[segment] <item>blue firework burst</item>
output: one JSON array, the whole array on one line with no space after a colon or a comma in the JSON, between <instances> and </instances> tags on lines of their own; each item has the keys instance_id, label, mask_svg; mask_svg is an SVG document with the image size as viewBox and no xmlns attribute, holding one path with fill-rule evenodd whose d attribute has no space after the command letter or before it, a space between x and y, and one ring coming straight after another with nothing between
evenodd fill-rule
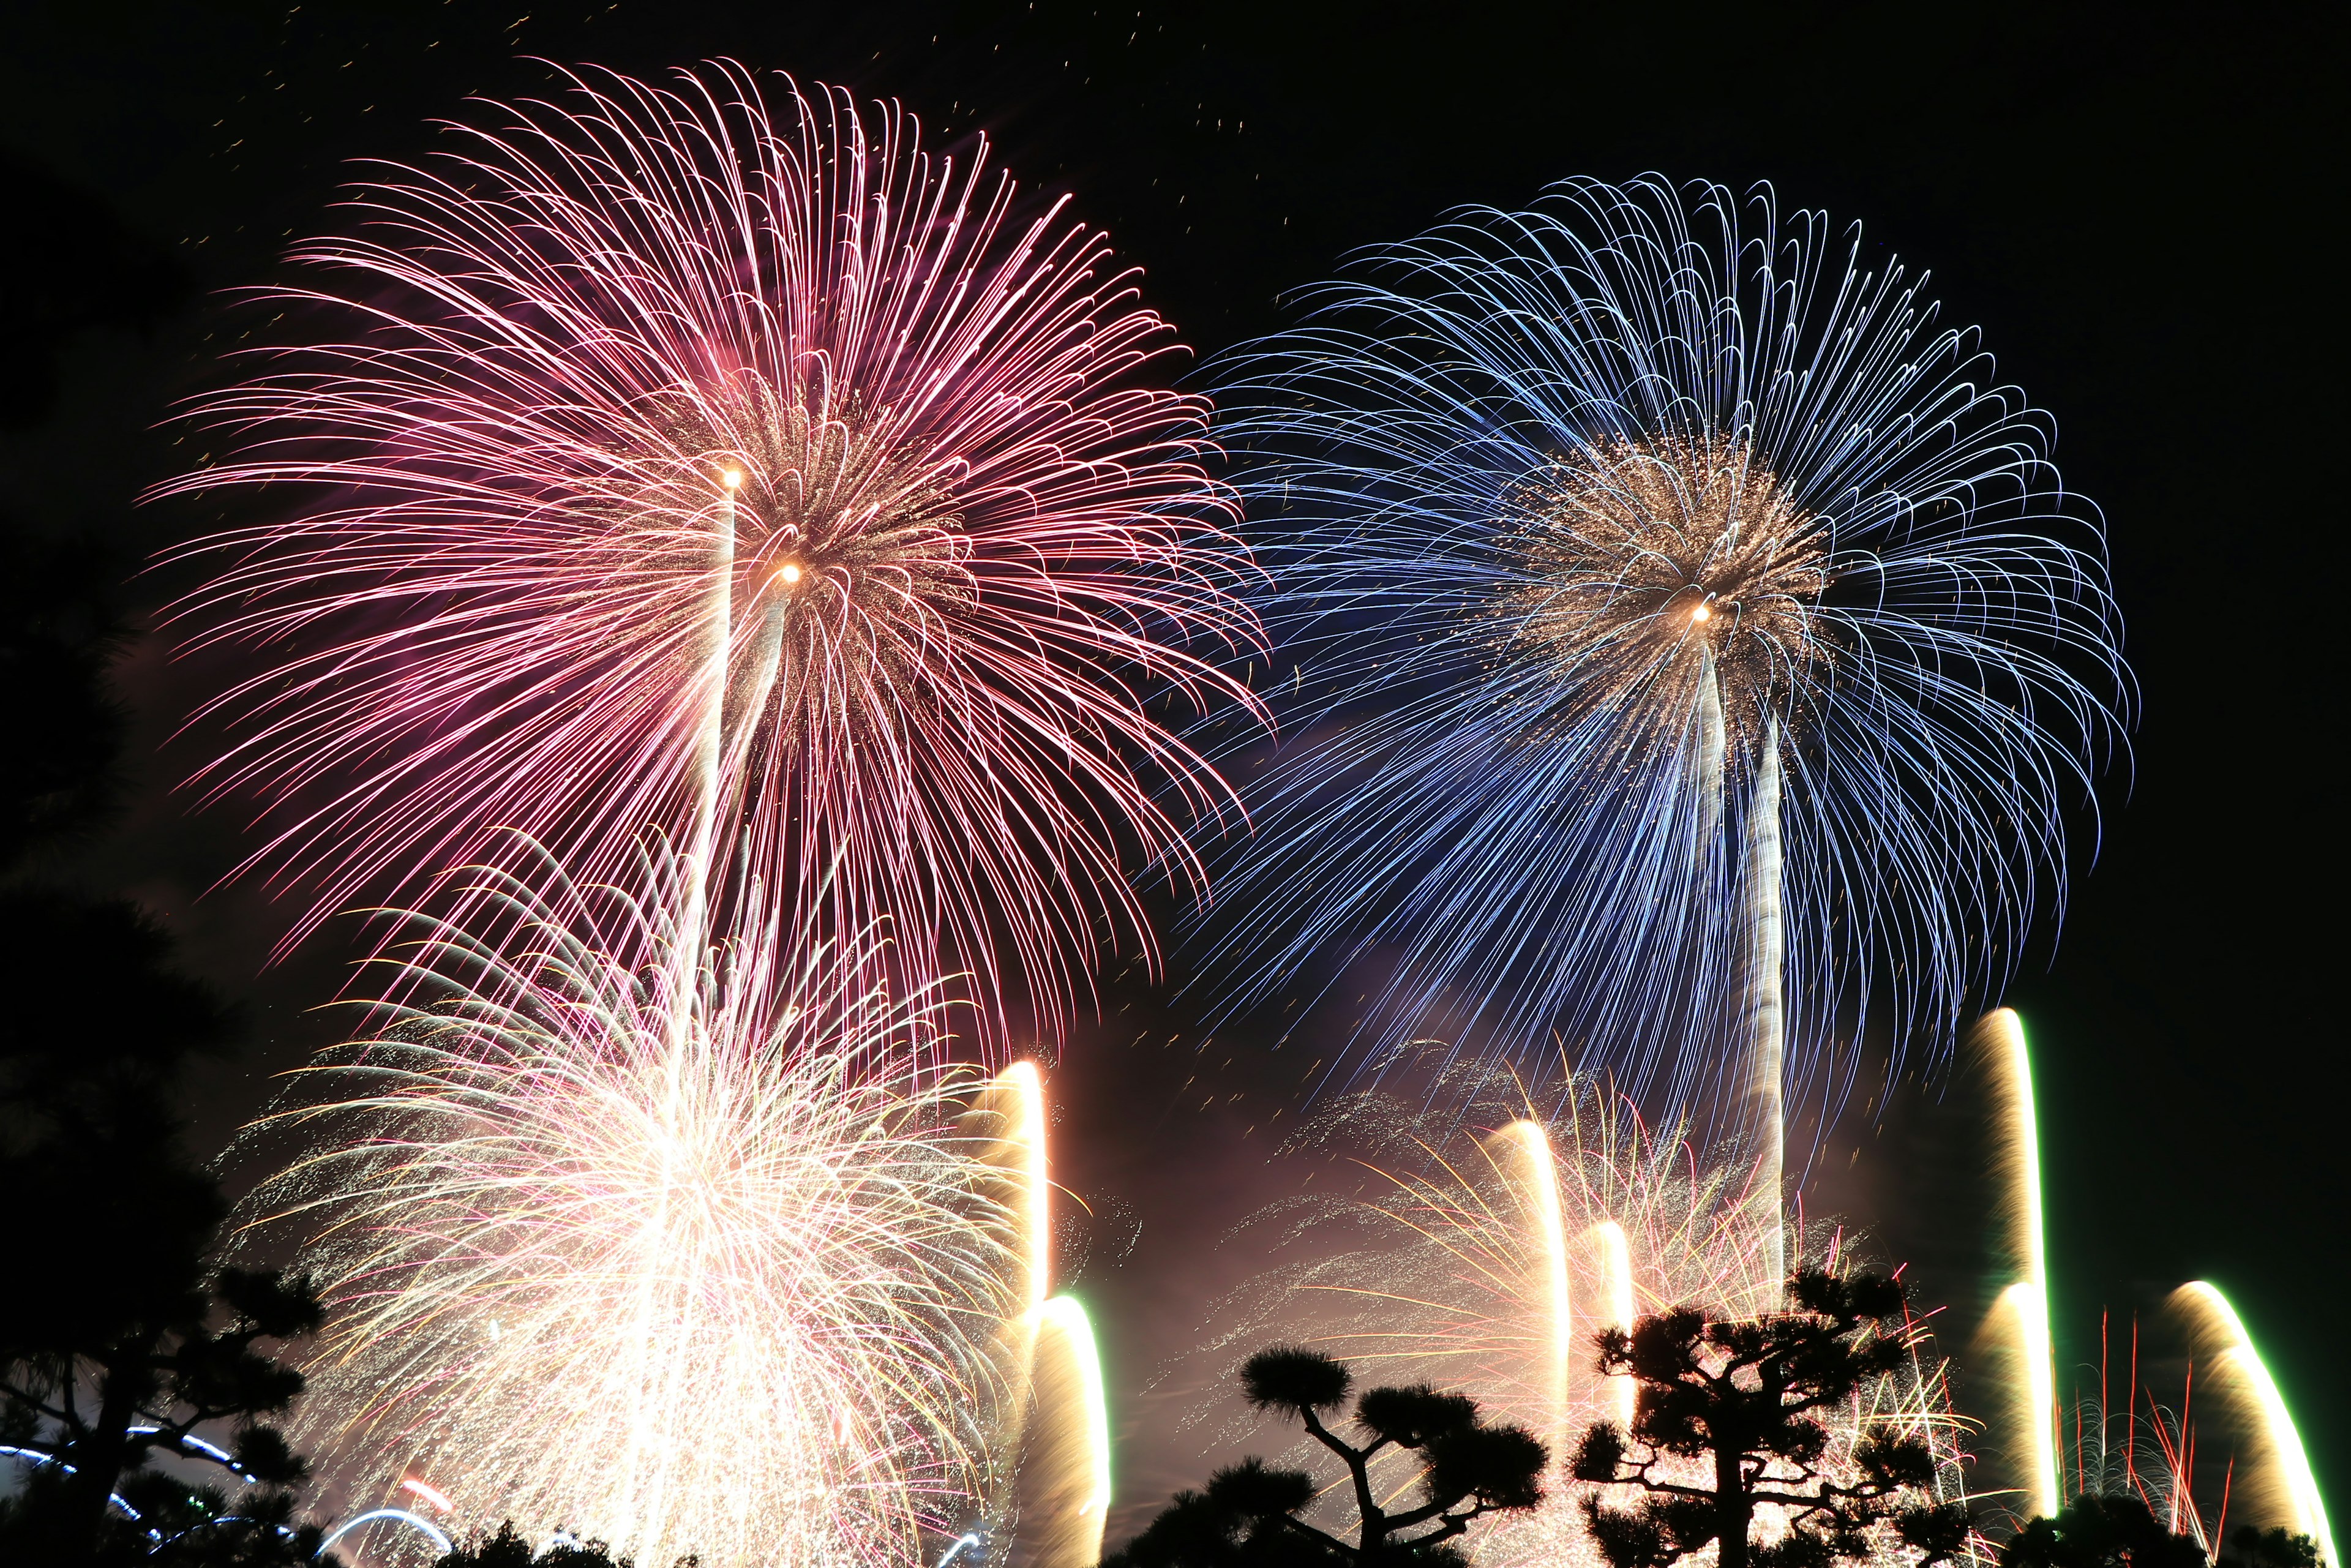
<instances>
[{"instance_id":1,"label":"blue firework burst","mask_svg":"<svg viewBox=\"0 0 2351 1568\"><path fill-rule=\"evenodd\" d=\"M1225 887L1215 940L1248 976L1235 1006L1343 989L1356 1063L1417 1035L1499 1059L1567 1058L1677 1102L1730 1084L1760 1051L1790 1092L1843 1096L1865 1016L1890 1025L1896 1051L1942 1049L1970 998L2002 985L2039 906L2063 904L2068 814L2090 799L2130 698L2098 515L2051 466L2052 421L1995 374L1974 330L1941 326L1923 274L1865 264L1859 231L1751 193L1646 176L1624 185L1569 181L1521 213L1470 209L1410 243L1376 248L1306 297L1302 323L1227 358L1217 391L1273 593L1286 745L1254 789L1259 830Z\"/></svg>"}]
</instances>

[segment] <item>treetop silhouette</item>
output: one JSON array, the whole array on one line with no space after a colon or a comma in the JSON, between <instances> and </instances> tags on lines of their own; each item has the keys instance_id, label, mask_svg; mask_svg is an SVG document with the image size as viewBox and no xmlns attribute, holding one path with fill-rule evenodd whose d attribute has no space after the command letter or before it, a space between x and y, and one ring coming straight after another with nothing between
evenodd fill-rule
<instances>
[{"instance_id":1,"label":"treetop silhouette","mask_svg":"<svg viewBox=\"0 0 2351 1568\"><path fill-rule=\"evenodd\" d=\"M1663 1568L1713 1544L1719 1568L1818 1568L1872 1556L1888 1535L1922 1554L1922 1568L1948 1560L1965 1544L1970 1529L1963 1506L1931 1500L1936 1464L1923 1435L1865 1435L1844 1465L1830 1466L1830 1414L1855 1401L1868 1384L1903 1370L1912 1354L1912 1337L1901 1287L1885 1276L1802 1270L1789 1281L1790 1310L1750 1320L1713 1321L1695 1308L1677 1308L1597 1335L1600 1373L1635 1378L1638 1391L1630 1431L1606 1421L1589 1429L1571 1464L1574 1479L1603 1488L1627 1487L1641 1493L1633 1508L1612 1508L1596 1493L1581 1500L1587 1528L1612 1568ZM1750 1540L1756 1510L1768 1505L1785 1511L1792 1527L1768 1544Z\"/></svg>"},{"instance_id":2,"label":"treetop silhouette","mask_svg":"<svg viewBox=\"0 0 2351 1568\"><path fill-rule=\"evenodd\" d=\"M1455 1543L1481 1516L1535 1508L1542 1499L1541 1478L1550 1458L1542 1443L1519 1426L1487 1423L1472 1398L1421 1385L1369 1388L1355 1401L1354 1421L1368 1439L1354 1442L1332 1428L1323 1416L1344 1407L1354 1383L1345 1364L1316 1350L1281 1346L1252 1356L1240 1374L1244 1393L1253 1407L1293 1418L1344 1467L1358 1523L1353 1541L1302 1518L1322 1491L1308 1471L1273 1468L1256 1456L1215 1472L1204 1491L1181 1491L1137 1538L1104 1559L1105 1568L1286 1568L1295 1565L1370 1568L1378 1565L1447 1568L1467 1563ZM1415 1453L1423 1465L1416 1497L1391 1512L1374 1488L1371 1464L1390 1450Z\"/></svg>"}]
</instances>

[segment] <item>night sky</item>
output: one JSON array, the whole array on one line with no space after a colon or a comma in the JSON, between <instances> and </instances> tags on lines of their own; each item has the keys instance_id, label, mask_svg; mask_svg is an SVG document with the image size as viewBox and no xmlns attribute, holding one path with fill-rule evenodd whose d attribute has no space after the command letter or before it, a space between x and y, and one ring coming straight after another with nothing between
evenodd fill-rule
<instances>
[{"instance_id":1,"label":"night sky","mask_svg":"<svg viewBox=\"0 0 2351 1568\"><path fill-rule=\"evenodd\" d=\"M1865 222L1870 252L1930 268L1949 321L1980 323L2003 373L2056 415L2064 478L2104 509L2142 706L2130 757L2107 777L2102 841L2078 874L2061 941L2043 940L2007 999L2024 1010L2038 1049L2061 1363L2095 1358L2099 1309L2147 1310L2176 1282L2208 1276L2232 1294L2274 1366L2339 1508L2351 1494L2351 1389L2340 1334L2351 1272L2340 1055L2342 826L2332 558L2344 517L2336 227L2341 171L2315 12L1754 6L1732 18L1669 5L1435 6L668 4L46 4L0 20L0 162L8 183L0 393L26 427L0 437L0 506L11 528L93 528L137 556L199 528L201 513L131 509L131 497L189 455L153 427L173 397L206 382L228 327L216 291L269 277L290 237L320 230L349 159L413 156L465 96L540 91L552 58L646 73L717 55L901 99L936 131L986 131L1025 184L1061 193L1146 270L1145 295L1205 354L1279 325L1282 291L1323 277L1350 246L1411 235L1458 203L1520 204L1568 174L1705 176ZM1110 980L1101 1026L1081 1029L1060 1076L1063 1176L1100 1214L1084 1275L1108 1343L1123 1505L1144 1505L1204 1469L1139 1393L1243 1265L1217 1239L1295 1177L1263 1157L1306 1063L1238 1030L1207 1048L1171 985ZM164 745L204 688L148 637L123 662L141 761L130 817L78 869L92 885L132 892L172 922L192 964L246 1001L251 1046L197 1092L201 1127L217 1143L264 1101L267 1078L329 1037L344 953L329 941L264 971L281 918L256 886L199 896L242 852L237 810L197 812L167 788L204 757L203 737ZM1850 1215L1966 1315L1967 1083L1930 1079L1850 1110L1830 1134L1813 1204ZM145 607L172 591L167 573L129 591Z\"/></svg>"}]
</instances>

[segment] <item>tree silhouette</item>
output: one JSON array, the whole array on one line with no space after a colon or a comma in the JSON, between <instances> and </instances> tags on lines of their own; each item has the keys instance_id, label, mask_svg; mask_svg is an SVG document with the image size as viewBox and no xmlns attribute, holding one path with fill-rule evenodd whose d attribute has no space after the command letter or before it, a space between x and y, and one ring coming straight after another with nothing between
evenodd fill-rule
<instances>
[{"instance_id":1,"label":"tree silhouette","mask_svg":"<svg viewBox=\"0 0 2351 1568\"><path fill-rule=\"evenodd\" d=\"M1332 1431L1322 1417L1346 1404L1353 1376L1341 1362L1311 1349L1275 1348L1249 1358L1241 1377L1251 1406L1293 1417L1345 1467L1359 1525L1353 1542L1300 1518L1319 1493L1306 1471L1274 1469L1255 1456L1215 1473L1204 1491L1181 1491L1141 1534L1104 1560L1104 1568L1276 1568L1325 1564L1355 1568L1391 1564L1441 1568L1467 1563L1454 1543L1476 1520L1489 1513L1533 1509L1541 1500L1540 1478L1549 1458L1542 1443L1520 1427L1485 1423L1473 1399L1425 1385L1372 1388L1356 1399L1354 1419L1369 1439L1356 1444ZM1418 1498L1395 1512L1383 1506L1369 1472L1374 1458L1391 1448L1416 1453L1423 1462Z\"/></svg>"},{"instance_id":2,"label":"tree silhouette","mask_svg":"<svg viewBox=\"0 0 2351 1568\"><path fill-rule=\"evenodd\" d=\"M317 1329L323 1312L308 1279L229 1269L203 1289L184 1291L146 1315L103 1326L110 1333L60 1332L43 1340L12 1343L0 1393L12 1428L48 1455L4 1521L12 1547L38 1546L65 1561L102 1561L109 1541L109 1504L119 1494L141 1518L157 1511L183 1531L233 1518L276 1536L291 1512L290 1488L307 1478L307 1467L277 1429L256 1419L285 1410L305 1385L301 1373L277 1364L258 1347L261 1341L291 1339ZM216 1492L196 1490L144 1469L159 1454L216 1466L260 1493L237 1496L233 1513ZM236 1423L227 1450L196 1436L200 1426ZM317 1531L308 1532L310 1553L317 1549Z\"/></svg>"},{"instance_id":3,"label":"tree silhouette","mask_svg":"<svg viewBox=\"0 0 2351 1568\"><path fill-rule=\"evenodd\" d=\"M122 721L107 680L125 624L113 603L125 562L91 538L44 538L0 517L0 730L16 738L0 759L0 1189L8 1193L8 1269L0 1272L0 1437L20 1486L0 1502L0 1560L9 1563L258 1563L310 1560L319 1534L292 1526L290 1486L304 1469L262 1416L283 1409L302 1384L258 1346L315 1327L319 1308L306 1281L241 1271L208 1274L207 1249L226 1207L215 1178L183 1146L184 1071L233 1040L232 1014L208 989L174 968L168 935L129 900L92 898L57 883L68 854L116 809ZM9 296L11 320L36 318L26 341L52 356L61 342L37 318L68 333L95 320L78 303ZM224 1488L196 1487L147 1466L155 1455L174 1455L224 1472ZM225 1461L196 1429L208 1422L234 1426ZM0 402L0 425L38 418L40 403Z\"/></svg>"},{"instance_id":4,"label":"tree silhouette","mask_svg":"<svg viewBox=\"0 0 2351 1568\"><path fill-rule=\"evenodd\" d=\"M2326 1568L2315 1540L2307 1534L2291 1532L2281 1527L2264 1531L2250 1526L2241 1528L2230 1540L2233 1550L2223 1552L2219 1559L2220 1568Z\"/></svg>"},{"instance_id":5,"label":"tree silhouette","mask_svg":"<svg viewBox=\"0 0 2351 1568\"><path fill-rule=\"evenodd\" d=\"M1864 1436L1853 1454L1855 1479L1842 1481L1822 1469L1831 1436L1824 1416L1855 1399L1865 1385L1904 1366L1911 1353L1902 1290L1889 1278L1806 1270L1789 1283L1793 1310L1754 1320L1714 1322L1694 1309L1676 1309L1598 1335L1600 1372L1636 1379L1637 1396L1631 1431L1603 1422L1587 1431L1571 1468L1579 1481L1639 1489L1638 1503L1622 1511L1587 1495L1582 1505L1593 1538L1613 1568L1663 1568L1713 1543L1719 1568L1828 1568L1838 1561L1866 1558L1888 1530L1931 1564L1952 1556L1967 1540L1969 1526L1963 1507L1933 1505L1919 1495L1934 1480L1933 1457L1923 1438ZM1754 1512L1762 1504L1787 1510L1792 1526L1781 1540L1760 1547L1750 1541ZM1712 1469L1708 1479L1685 1479L1694 1460Z\"/></svg>"},{"instance_id":6,"label":"tree silhouette","mask_svg":"<svg viewBox=\"0 0 2351 1568\"><path fill-rule=\"evenodd\" d=\"M2172 1533L2155 1519L2144 1500L2129 1494L2093 1494L2077 1497L2054 1517L2035 1517L2001 1548L1999 1558L2001 1568L2202 1568L2210 1562L2205 1548L2190 1538Z\"/></svg>"},{"instance_id":7,"label":"tree silhouette","mask_svg":"<svg viewBox=\"0 0 2351 1568\"><path fill-rule=\"evenodd\" d=\"M2128 1493L2088 1494L2074 1498L2055 1517L2033 1517L2000 1550L2000 1568L2202 1568L2213 1561L2205 1545L2190 1536L2174 1532L2156 1519L2145 1500ZM2234 1550L2218 1556L2218 1568L2323 1568L2316 1544L2310 1537L2275 1529L2265 1531L2246 1526L2231 1538Z\"/></svg>"},{"instance_id":8,"label":"tree silhouette","mask_svg":"<svg viewBox=\"0 0 2351 1568\"><path fill-rule=\"evenodd\" d=\"M632 1568L632 1558L613 1558L608 1542L599 1540L577 1542L560 1531L544 1551L537 1551L509 1519L494 1532L480 1531L437 1560L434 1568ZM674 1568L696 1568L699 1557L690 1555L678 1559Z\"/></svg>"}]
</instances>

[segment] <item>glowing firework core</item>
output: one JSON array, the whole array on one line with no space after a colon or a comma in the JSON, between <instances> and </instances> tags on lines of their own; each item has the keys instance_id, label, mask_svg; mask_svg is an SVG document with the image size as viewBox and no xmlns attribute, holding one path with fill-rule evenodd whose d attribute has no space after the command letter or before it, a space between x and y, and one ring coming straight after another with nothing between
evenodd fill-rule
<instances>
[{"instance_id":1,"label":"glowing firework core","mask_svg":"<svg viewBox=\"0 0 2351 1568\"><path fill-rule=\"evenodd\" d=\"M549 862L529 881L479 871L477 882L527 923L506 948L447 922L417 921L418 949L385 1030L309 1071L348 1097L281 1110L278 1123L317 1125L308 1152L256 1194L256 1218L310 1228L309 1260L337 1307L297 1429L325 1468L352 1479L413 1465L465 1500L601 1532L655 1562L694 1552L711 1565L780 1563L874 1568L910 1561L989 1486L987 1443L1002 1392L988 1356L1016 1268L970 1139L951 1130L957 1100L876 1067L914 1055L904 1038L932 1027L924 1010L840 992L831 971L859 958L775 935L754 887L745 921L763 936L676 948L701 936L692 858L663 856L635 888L578 887Z\"/></svg>"},{"instance_id":2,"label":"glowing firework core","mask_svg":"<svg viewBox=\"0 0 2351 1568\"><path fill-rule=\"evenodd\" d=\"M888 407L867 408L852 396L839 408L822 385L780 392L747 371L700 396L695 409L653 427L667 450L614 455L643 486L614 508L632 522L614 542L590 537L581 569L690 581L698 569L726 572L727 726L736 737L730 771L768 753L789 768L833 766L837 727L859 741L886 735L893 752L910 744L920 715L940 706L930 695L968 634L956 622L979 593L970 539L949 493L968 465L951 450L918 455L915 436ZM716 461L726 491L714 512L702 477Z\"/></svg>"},{"instance_id":3,"label":"glowing firework core","mask_svg":"<svg viewBox=\"0 0 2351 1568\"><path fill-rule=\"evenodd\" d=\"M1678 665L1693 679L1708 658L1718 674L1727 725L1735 737L1760 743L1769 712L1783 710L1790 685L1809 686L1830 654L1813 631L1812 610L1829 583L1820 523L1798 508L1743 443L1724 446L1670 437L1635 443L1618 440L1537 473L1511 497L1505 547L1523 575L1502 590L1497 609L1517 650L1545 654L1590 698L1615 701Z\"/></svg>"}]
</instances>

